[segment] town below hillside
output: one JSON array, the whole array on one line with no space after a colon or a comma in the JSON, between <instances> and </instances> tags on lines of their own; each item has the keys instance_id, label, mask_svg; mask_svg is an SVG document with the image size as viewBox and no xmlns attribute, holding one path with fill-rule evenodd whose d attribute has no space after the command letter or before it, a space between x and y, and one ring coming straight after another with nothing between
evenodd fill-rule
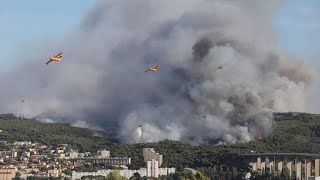
<instances>
[{"instance_id":1,"label":"town below hillside","mask_svg":"<svg viewBox=\"0 0 320 180\"><path fill-rule=\"evenodd\" d=\"M181 176L191 179L195 176L206 176L212 179L213 177L234 178L244 177L248 172L255 173L255 177L271 175L274 177L282 174L259 169L253 166L244 154L289 153L293 154L298 153L317 153L320 148L320 115L304 113L291 113L274 113L275 120L277 125L273 133L269 136L246 143L229 145L219 145L215 144L196 146L183 142L165 140L157 143L119 144L115 135L110 133L82 128L72 127L66 124L45 123L30 119L21 119L9 114L0 115L0 164L8 169L13 168L15 174L21 178L42 177L62 177L66 178L79 177L76 172L86 172L88 177L101 175L106 178L110 174L130 178L140 178L137 174L148 177L147 170L142 169L148 167L148 162L157 163L158 170L151 177L174 177ZM161 161L155 157L146 160L143 153L146 148L162 157Z\"/></svg>"}]
</instances>

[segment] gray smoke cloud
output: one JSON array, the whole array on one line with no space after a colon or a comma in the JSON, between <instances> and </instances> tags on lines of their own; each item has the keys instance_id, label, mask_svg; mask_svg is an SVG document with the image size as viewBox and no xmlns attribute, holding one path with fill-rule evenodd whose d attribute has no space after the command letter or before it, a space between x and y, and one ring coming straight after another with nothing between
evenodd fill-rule
<instances>
[{"instance_id":1,"label":"gray smoke cloud","mask_svg":"<svg viewBox=\"0 0 320 180\"><path fill-rule=\"evenodd\" d=\"M272 20L283 3L278 0L209 0L137 0L133 1L117 0L100 0L76 30L62 41L53 43L48 42L40 47L38 53L30 55L30 61L15 70L8 72L2 72L0 77L1 89L1 111L6 112L22 113L27 117L34 117L40 120L59 122L68 122L78 126L103 129L116 129L124 143L132 143L141 141L152 142L166 139L187 141L197 144L212 142L229 143L247 142L257 137L260 131L265 136L271 134L275 126L272 111L308 111L306 100L316 80L315 70L304 59L287 54L277 47L277 42L272 27ZM65 51L62 62L44 65L46 58L61 50ZM161 64L157 72L144 72L147 68L157 64ZM22 107L18 99L23 96L28 99L28 104ZM222 69L215 70L219 65L224 65ZM143 128L136 128L142 123ZM200 117L206 114L206 118Z\"/></svg>"}]
</instances>

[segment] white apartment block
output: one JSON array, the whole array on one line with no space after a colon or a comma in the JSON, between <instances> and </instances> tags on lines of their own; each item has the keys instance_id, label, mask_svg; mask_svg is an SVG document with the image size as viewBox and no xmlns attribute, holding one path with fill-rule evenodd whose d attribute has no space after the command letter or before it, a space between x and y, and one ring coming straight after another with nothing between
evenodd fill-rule
<instances>
[{"instance_id":1,"label":"white apartment block","mask_svg":"<svg viewBox=\"0 0 320 180\"><path fill-rule=\"evenodd\" d=\"M69 158L72 159L78 158L79 154L78 152L71 150L68 154Z\"/></svg>"},{"instance_id":2,"label":"white apartment block","mask_svg":"<svg viewBox=\"0 0 320 180\"><path fill-rule=\"evenodd\" d=\"M161 168L161 166L163 162L163 155L159 155L161 154L155 152L154 148L143 148L143 154L144 160L145 162L154 160L158 161L159 168L160 166Z\"/></svg>"},{"instance_id":3,"label":"white apartment block","mask_svg":"<svg viewBox=\"0 0 320 180\"><path fill-rule=\"evenodd\" d=\"M104 149L104 150L97 151L97 155L98 153L97 157L102 158L109 158L110 156L110 151L108 151Z\"/></svg>"},{"instance_id":4,"label":"white apartment block","mask_svg":"<svg viewBox=\"0 0 320 180\"><path fill-rule=\"evenodd\" d=\"M158 161L157 161L153 159L151 161L147 161L147 177L154 177L158 178L159 176L159 166Z\"/></svg>"},{"instance_id":5,"label":"white apartment block","mask_svg":"<svg viewBox=\"0 0 320 180\"><path fill-rule=\"evenodd\" d=\"M17 156L17 152L15 151L0 151L0 157L7 158L16 158Z\"/></svg>"},{"instance_id":6,"label":"white apartment block","mask_svg":"<svg viewBox=\"0 0 320 180\"><path fill-rule=\"evenodd\" d=\"M115 170L107 169L105 170L100 170L96 172L76 172L74 171L73 170L71 179L74 180L79 180L84 176L109 176L107 175ZM145 168L141 168L138 170L119 170L121 176L123 176L127 178L128 179L133 176L134 176L135 173L139 173L141 177L147 176L147 169ZM158 171L158 176L164 176L170 174L174 174L175 172L175 168L159 168ZM151 177L153 176L149 176L147 177Z\"/></svg>"},{"instance_id":7,"label":"white apartment block","mask_svg":"<svg viewBox=\"0 0 320 180\"><path fill-rule=\"evenodd\" d=\"M20 146L27 145L31 145L32 143L31 142L23 141L17 141L13 143L15 144L14 145Z\"/></svg>"},{"instance_id":8,"label":"white apartment block","mask_svg":"<svg viewBox=\"0 0 320 180\"><path fill-rule=\"evenodd\" d=\"M6 166L2 165L4 166L0 166L0 180L10 180L14 178L16 174L17 168L14 166Z\"/></svg>"},{"instance_id":9,"label":"white apartment block","mask_svg":"<svg viewBox=\"0 0 320 180\"><path fill-rule=\"evenodd\" d=\"M77 162L80 163L88 162L95 163L103 163L113 165L127 165L131 164L131 158L125 158L127 157L122 158L118 157L106 158L95 158L89 157L86 157L82 158L77 158Z\"/></svg>"},{"instance_id":10,"label":"white apartment block","mask_svg":"<svg viewBox=\"0 0 320 180\"><path fill-rule=\"evenodd\" d=\"M80 177L87 176L108 176L109 173L114 172L114 170L108 169L104 170L100 170L96 172L77 172L73 171L72 174L71 180L77 180L82 178ZM127 178L128 180L132 175L133 177L134 173L138 173L142 176L146 176L146 168L142 168L139 170L119 170L121 176L123 176Z\"/></svg>"},{"instance_id":11,"label":"white apartment block","mask_svg":"<svg viewBox=\"0 0 320 180\"><path fill-rule=\"evenodd\" d=\"M163 169L167 169L167 175L170 174L174 174L176 169L172 167L173 168L160 168L160 170ZM160 172L160 174L161 174L161 173Z\"/></svg>"},{"instance_id":12,"label":"white apartment block","mask_svg":"<svg viewBox=\"0 0 320 180\"><path fill-rule=\"evenodd\" d=\"M134 173L138 173L143 177L156 177L165 176L169 174L174 174L175 172L175 168L159 168L162 163L162 155L159 155L161 154L155 152L153 148L144 148L143 151L144 161L146 161L147 167L148 168L142 168L138 170L119 170L121 176L123 176L129 179L130 177L134 175ZM131 158L97 158L87 157L85 158L77 158L77 162L86 162L101 163L105 163L113 165L124 165L131 164ZM115 170L107 169L105 170L100 170L96 172L77 172L73 171L72 174L72 180L82 179L81 178L81 177L86 176L109 176L107 175ZM106 151L104 155L108 155L110 152ZM104 152L101 152L102 156Z\"/></svg>"}]
</instances>

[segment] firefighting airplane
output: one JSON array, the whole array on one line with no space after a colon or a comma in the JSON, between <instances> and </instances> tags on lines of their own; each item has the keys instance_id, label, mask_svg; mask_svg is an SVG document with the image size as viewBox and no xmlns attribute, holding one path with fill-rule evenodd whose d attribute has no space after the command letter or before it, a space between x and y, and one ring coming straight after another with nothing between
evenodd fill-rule
<instances>
[{"instance_id":1,"label":"firefighting airplane","mask_svg":"<svg viewBox=\"0 0 320 180\"><path fill-rule=\"evenodd\" d=\"M204 118L205 120L206 116L207 115L204 115L199 118Z\"/></svg>"},{"instance_id":2,"label":"firefighting airplane","mask_svg":"<svg viewBox=\"0 0 320 180\"><path fill-rule=\"evenodd\" d=\"M151 67L144 72L153 71L155 71L153 72L157 71L157 68L161 65L159 65Z\"/></svg>"},{"instance_id":3,"label":"firefighting airplane","mask_svg":"<svg viewBox=\"0 0 320 180\"><path fill-rule=\"evenodd\" d=\"M60 52L59 54L52 57L50 59L47 63L46 61L47 66L51 61L60 61L62 57L63 52Z\"/></svg>"},{"instance_id":4,"label":"firefighting airplane","mask_svg":"<svg viewBox=\"0 0 320 180\"><path fill-rule=\"evenodd\" d=\"M219 69L221 69L221 71L224 65L221 65L219 66L215 69L215 71Z\"/></svg>"}]
</instances>

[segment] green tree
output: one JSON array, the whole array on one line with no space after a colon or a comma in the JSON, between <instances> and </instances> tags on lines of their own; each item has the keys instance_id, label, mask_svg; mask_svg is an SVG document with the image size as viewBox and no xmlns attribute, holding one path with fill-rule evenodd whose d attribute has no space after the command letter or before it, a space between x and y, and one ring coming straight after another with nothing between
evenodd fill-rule
<instances>
[{"instance_id":1,"label":"green tree","mask_svg":"<svg viewBox=\"0 0 320 180\"><path fill-rule=\"evenodd\" d=\"M15 178L13 179L18 180L22 179L21 178L21 173L20 172L16 172Z\"/></svg>"},{"instance_id":2,"label":"green tree","mask_svg":"<svg viewBox=\"0 0 320 180\"><path fill-rule=\"evenodd\" d=\"M198 170L195 176L195 179L198 180L206 180L207 178L199 171Z\"/></svg>"},{"instance_id":3,"label":"green tree","mask_svg":"<svg viewBox=\"0 0 320 180\"><path fill-rule=\"evenodd\" d=\"M108 174L107 179L108 180L126 180L126 178L120 175L120 171L116 170Z\"/></svg>"},{"instance_id":4,"label":"green tree","mask_svg":"<svg viewBox=\"0 0 320 180\"><path fill-rule=\"evenodd\" d=\"M142 180L142 178L140 174L136 172L136 174L135 172L133 176L128 179L132 180Z\"/></svg>"},{"instance_id":5,"label":"green tree","mask_svg":"<svg viewBox=\"0 0 320 180\"><path fill-rule=\"evenodd\" d=\"M62 172L67 175L72 175L72 171L69 169L67 169Z\"/></svg>"},{"instance_id":6,"label":"green tree","mask_svg":"<svg viewBox=\"0 0 320 180\"><path fill-rule=\"evenodd\" d=\"M291 179L290 174L290 172L288 168L287 167L283 168L283 169L280 175L280 179L283 180L290 180Z\"/></svg>"}]
</instances>

